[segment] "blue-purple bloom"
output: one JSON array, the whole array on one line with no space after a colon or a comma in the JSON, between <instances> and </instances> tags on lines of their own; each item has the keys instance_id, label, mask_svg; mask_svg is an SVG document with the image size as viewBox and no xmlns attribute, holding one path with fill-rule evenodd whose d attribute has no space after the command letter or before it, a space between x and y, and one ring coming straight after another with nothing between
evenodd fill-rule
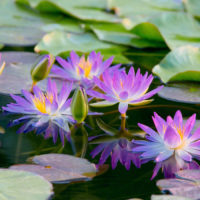
<instances>
[{"instance_id":1,"label":"blue-purple bloom","mask_svg":"<svg viewBox=\"0 0 200 200\"><path fill-rule=\"evenodd\" d=\"M11 126L23 123L23 125L19 128L18 133L26 133L35 130L38 135L44 133L44 137L48 138L52 136L55 144L59 133L63 146L64 144L64 137L67 137L70 131L68 123L73 123L74 121L71 114L70 107L71 99L68 99L70 93L72 89L72 84L66 83L64 82L59 94L57 90L56 83L49 79L48 81L46 93L42 92L39 87L35 86L33 88L33 94L25 90L22 90L23 97L11 94L11 96L15 101L15 103L11 103L2 109L10 113L23 114L25 115L15 120L11 124Z\"/></svg>"},{"instance_id":2,"label":"blue-purple bloom","mask_svg":"<svg viewBox=\"0 0 200 200\"><path fill-rule=\"evenodd\" d=\"M94 87L95 85L93 81L93 77L96 76L96 77L100 77L103 72L110 67L111 64L113 60L113 56L103 62L103 56L99 53L101 52L95 53L93 50L86 59L84 55L80 57L73 51L70 52L70 56L67 60L60 58L62 57L56 57L57 62L63 67L53 66L53 67L51 71L53 76L56 77L61 78L68 81L72 81L80 85L86 89ZM116 65L109 69L114 69L120 67L120 65Z\"/></svg>"},{"instance_id":3,"label":"blue-purple bloom","mask_svg":"<svg viewBox=\"0 0 200 200\"><path fill-rule=\"evenodd\" d=\"M100 144L91 152L91 156L94 158L96 156L101 153L101 156L98 165L101 165L105 163L109 156L111 156L111 159L112 169L115 169L117 165L117 164L119 160L121 164L124 165L127 170L129 170L131 165L131 161L138 169L141 165L141 163L139 158L139 154L131 152L132 148L135 146L132 142L127 139L122 137L123 138L116 138L110 141L104 142Z\"/></svg>"},{"instance_id":4,"label":"blue-purple bloom","mask_svg":"<svg viewBox=\"0 0 200 200\"><path fill-rule=\"evenodd\" d=\"M95 84L105 93L101 93L94 90L89 90L87 93L93 97L94 97L106 100L104 101L103 101L95 103L96 107L98 105L113 105L117 103L119 103L119 111L121 114L125 114L128 108L128 105L139 105L144 104L150 102L150 100L146 100L156 94L160 89L161 91L162 86L159 87L147 93L147 91L150 85L153 80L153 76L152 75L148 75L147 71L144 76L140 73L140 69L138 69L136 75L132 66L127 74L124 70L120 70L116 69L111 74L109 71L105 71L102 76L102 80L94 76L94 80Z\"/></svg>"},{"instance_id":5,"label":"blue-purple bloom","mask_svg":"<svg viewBox=\"0 0 200 200\"><path fill-rule=\"evenodd\" d=\"M147 141L144 140L140 141L136 140L132 142L139 146L133 148L133 152L137 153L141 153L141 159L145 161L154 160L156 163L153 174L152 179L156 176L161 167L164 172L165 177L173 177L175 172L184 169L195 169L200 167L193 159L194 158L200 160L200 126L196 131L192 132L196 119L196 114L194 114L187 120L185 124L183 122L181 111L177 111L174 117L168 116L166 121L162 118L156 113L154 113L153 120L155 126L157 130L157 132L147 126L142 124L138 124L141 129L147 133L146 136Z\"/></svg>"}]
</instances>

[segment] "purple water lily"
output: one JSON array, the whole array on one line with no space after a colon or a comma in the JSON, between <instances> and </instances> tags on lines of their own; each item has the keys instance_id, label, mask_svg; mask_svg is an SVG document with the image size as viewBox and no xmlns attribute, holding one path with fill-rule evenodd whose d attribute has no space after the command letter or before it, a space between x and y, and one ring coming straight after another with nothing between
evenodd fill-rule
<instances>
[{"instance_id":1,"label":"purple water lily","mask_svg":"<svg viewBox=\"0 0 200 200\"><path fill-rule=\"evenodd\" d=\"M73 123L74 121L71 114L70 107L71 99L67 99L72 89L72 84L64 83L61 89L59 95L57 90L56 83L49 79L48 81L46 94L42 92L39 87L35 86L33 88L33 94L25 90L22 90L23 97L11 94L11 96L15 101L15 103L11 103L2 109L10 113L23 114L25 115L18 119L14 120L11 124L11 126L23 123L25 123L19 128L18 133L26 133L35 130L38 135L44 133L44 137L48 138L52 136L55 144L59 133L63 146L64 144L64 137L66 137L70 131L68 123Z\"/></svg>"},{"instance_id":2,"label":"purple water lily","mask_svg":"<svg viewBox=\"0 0 200 200\"><path fill-rule=\"evenodd\" d=\"M94 80L95 84L105 93L100 93L94 90L89 90L88 93L90 95L97 98L104 99L105 101L98 102L90 105L97 106L104 106L113 105L117 103L119 103L119 111L121 114L125 114L128 108L128 105L139 105L148 103L151 100L146 100L156 94L157 92L161 90L162 86L159 87L147 93L147 91L153 79L153 75L148 75L147 71L144 76L140 73L140 69L138 69L136 75L133 67L131 67L127 75L125 71L126 70L116 70L112 73L108 72L110 71L105 71L102 76L102 82L99 78L95 77L94 76Z\"/></svg>"},{"instance_id":3,"label":"purple water lily","mask_svg":"<svg viewBox=\"0 0 200 200\"><path fill-rule=\"evenodd\" d=\"M200 126L193 134L192 130L194 126L196 119L196 114L194 114L187 120L185 124L183 122L181 111L177 111L174 117L174 119L170 116L168 116L166 121L162 118L156 113L154 113L153 119L157 132L147 126L142 124L138 124L141 129L147 133L146 137L147 141L132 141L139 146L133 148L133 152L137 153L141 153L141 159L145 161L154 160L156 163L153 174L152 179L156 176L161 167L164 172L165 177L174 177L174 173L180 170L185 169L195 169L200 167L193 159L194 158L200 160Z\"/></svg>"},{"instance_id":4,"label":"purple water lily","mask_svg":"<svg viewBox=\"0 0 200 200\"><path fill-rule=\"evenodd\" d=\"M84 55L80 57L73 51L71 51L70 56L67 60L62 59L62 58L57 56L56 58L57 62L63 67L53 66L53 67L51 71L53 76L56 77L61 78L65 80L72 81L82 86L86 89L94 87L93 77L96 76L96 77L100 77L103 72L110 67L111 64L113 60L113 56L103 62L103 56L99 53L95 53L93 50L89 55L87 59L86 59ZM120 67L120 65L116 65L109 69L114 69Z\"/></svg>"},{"instance_id":5,"label":"purple water lily","mask_svg":"<svg viewBox=\"0 0 200 200\"><path fill-rule=\"evenodd\" d=\"M117 165L117 164L119 160L121 164L125 166L127 170L129 170L131 165L131 161L138 169L141 165L140 159L139 158L139 154L131 152L132 148L135 146L132 142L125 138L117 138L110 141L101 143L91 152L91 156L94 158L96 156L101 153L101 156L98 165L101 165L105 163L109 156L111 156L112 169L115 169Z\"/></svg>"}]
</instances>

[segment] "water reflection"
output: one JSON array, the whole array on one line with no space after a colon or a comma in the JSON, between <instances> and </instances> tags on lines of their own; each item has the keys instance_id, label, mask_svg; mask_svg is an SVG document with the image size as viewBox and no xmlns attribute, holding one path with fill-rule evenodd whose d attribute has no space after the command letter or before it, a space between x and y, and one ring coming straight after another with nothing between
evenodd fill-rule
<instances>
[{"instance_id":1,"label":"water reflection","mask_svg":"<svg viewBox=\"0 0 200 200\"><path fill-rule=\"evenodd\" d=\"M99 120L97 122L100 128L101 129L106 133L104 134L92 137L89 138L90 142L91 143L96 144L100 144L96 147L95 147L91 153L91 155L94 159L98 154L101 154L100 159L98 165L101 165L105 163L109 156L111 157L111 161L112 169L116 168L118 162L125 166L126 169L129 170L132 162L138 169L141 165L141 162L139 158L139 154L135 153L132 152L132 147L133 149L134 145L131 141L133 137L133 135L125 128L126 118L122 117L121 121L121 125L119 130L113 128L104 123L103 121Z\"/></svg>"}]
</instances>

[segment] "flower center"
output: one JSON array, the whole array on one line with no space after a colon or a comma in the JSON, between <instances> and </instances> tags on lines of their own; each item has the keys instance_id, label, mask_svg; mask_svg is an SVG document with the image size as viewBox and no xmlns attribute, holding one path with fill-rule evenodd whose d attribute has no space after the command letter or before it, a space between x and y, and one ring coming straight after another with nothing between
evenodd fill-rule
<instances>
[{"instance_id":1,"label":"flower center","mask_svg":"<svg viewBox=\"0 0 200 200\"><path fill-rule=\"evenodd\" d=\"M33 100L34 105L41 113L50 114L50 110L46 108L46 104L45 102L47 98L50 102L51 104L53 101L53 96L54 95L50 94L45 95L41 93L39 97L34 96L32 100Z\"/></svg>"},{"instance_id":2,"label":"flower center","mask_svg":"<svg viewBox=\"0 0 200 200\"><path fill-rule=\"evenodd\" d=\"M127 100L128 96L128 92L126 91L124 91L120 93L119 96L121 100Z\"/></svg>"},{"instance_id":3,"label":"flower center","mask_svg":"<svg viewBox=\"0 0 200 200\"><path fill-rule=\"evenodd\" d=\"M92 78L90 74L92 67L92 65L89 60L85 60L85 57L82 57L80 60L80 61L77 68L77 74L80 75L80 71L79 66L84 72L84 76L87 78Z\"/></svg>"}]
</instances>

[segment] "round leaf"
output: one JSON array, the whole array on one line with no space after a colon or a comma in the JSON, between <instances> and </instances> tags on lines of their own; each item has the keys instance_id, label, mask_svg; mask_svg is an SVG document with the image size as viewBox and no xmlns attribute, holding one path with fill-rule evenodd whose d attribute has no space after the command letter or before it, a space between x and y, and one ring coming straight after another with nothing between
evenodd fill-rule
<instances>
[{"instance_id":1,"label":"round leaf","mask_svg":"<svg viewBox=\"0 0 200 200\"><path fill-rule=\"evenodd\" d=\"M159 65L157 65L153 68L153 72L159 76L163 82L174 81L186 80L193 81L200 81L200 52L199 48L194 47L190 46L184 46L186 47L181 47L176 49L172 51L163 59Z\"/></svg>"},{"instance_id":2,"label":"round leaf","mask_svg":"<svg viewBox=\"0 0 200 200\"><path fill-rule=\"evenodd\" d=\"M29 172L21 171L6 169L0 169L0 184L1 190L0 195L0 199L5 200L20 200L24 199L35 200L47 200L53 194L52 189L53 191L52 185L46 180L42 177L38 175Z\"/></svg>"},{"instance_id":3,"label":"round leaf","mask_svg":"<svg viewBox=\"0 0 200 200\"><path fill-rule=\"evenodd\" d=\"M164 88L160 91L159 91L158 95L163 98L168 100L180 102L187 103L196 104L200 104L200 88L198 84L194 84L190 83L184 84L178 83L180 84L171 84L167 86L163 87Z\"/></svg>"},{"instance_id":4,"label":"round leaf","mask_svg":"<svg viewBox=\"0 0 200 200\"><path fill-rule=\"evenodd\" d=\"M40 57L38 54L26 52L3 52L2 55L2 61L5 61L6 65L4 70L1 76L0 77L0 83L1 87L0 89L0 93L8 94L12 93L13 94L20 94L22 89L30 90L32 82L31 76L30 72L32 67L36 61L40 59ZM46 80L42 81L37 84L43 89L47 88L46 87Z\"/></svg>"}]
</instances>

